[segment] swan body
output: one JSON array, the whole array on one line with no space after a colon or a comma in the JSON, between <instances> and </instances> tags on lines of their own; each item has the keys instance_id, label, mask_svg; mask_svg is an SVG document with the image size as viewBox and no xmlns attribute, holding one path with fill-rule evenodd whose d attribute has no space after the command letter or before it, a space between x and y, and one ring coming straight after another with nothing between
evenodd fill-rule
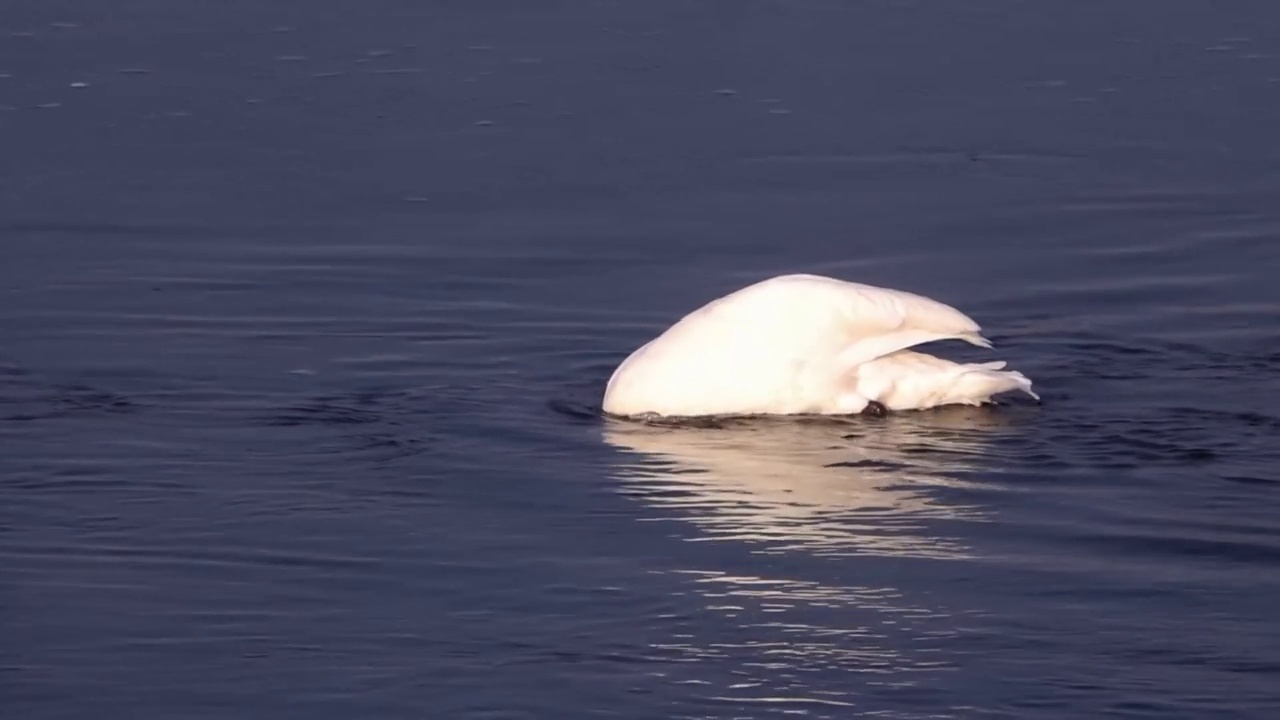
<instances>
[{"instance_id":1,"label":"swan body","mask_svg":"<svg viewBox=\"0 0 1280 720\"><path fill-rule=\"evenodd\" d=\"M603 399L603 411L618 416L656 415L681 417L719 415L804 414L844 415L873 410L923 409L950 404L981 405L1000 393L1019 390L1037 398L1024 374L1004 370L1005 362L958 364L909 349L923 343L953 339L990 349L978 324L955 308L916 294L812 275L784 275L753 284L695 310L624 360L611 376Z\"/></svg>"}]
</instances>

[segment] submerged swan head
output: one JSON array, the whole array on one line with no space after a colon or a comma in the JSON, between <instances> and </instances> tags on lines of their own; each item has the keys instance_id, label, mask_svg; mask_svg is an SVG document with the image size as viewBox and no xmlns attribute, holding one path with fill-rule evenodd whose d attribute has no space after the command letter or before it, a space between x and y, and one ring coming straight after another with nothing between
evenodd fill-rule
<instances>
[{"instance_id":1,"label":"submerged swan head","mask_svg":"<svg viewBox=\"0 0 1280 720\"><path fill-rule=\"evenodd\" d=\"M604 412L620 416L679 416L809 414L843 415L871 411L922 409L951 404L978 405L1005 391L1021 391L1037 398L1028 379L1019 372L1003 370L1005 362L959 364L911 350L915 345L952 338L990 349L977 323L953 307L915 294L812 275L784 275L756 283L698 308L626 358L610 377L603 403Z\"/></svg>"}]
</instances>

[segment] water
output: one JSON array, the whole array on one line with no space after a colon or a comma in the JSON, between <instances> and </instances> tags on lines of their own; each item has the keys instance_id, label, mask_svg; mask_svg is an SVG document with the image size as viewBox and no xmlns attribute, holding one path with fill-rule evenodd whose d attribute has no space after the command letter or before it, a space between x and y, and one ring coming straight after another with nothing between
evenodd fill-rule
<instances>
[{"instance_id":1,"label":"water","mask_svg":"<svg viewBox=\"0 0 1280 720\"><path fill-rule=\"evenodd\" d=\"M1280 447L1276 267L1279 251L1280 12L1271 2L995 2L299 3L13 2L0 13L0 338L0 708L11 718L980 718L1270 718L1280 715ZM1034 379L1045 403L825 422L772 421L676 429L603 421L594 408L615 363L686 310L759 278L800 270L918 291L964 308L988 329L1004 358Z\"/></svg>"}]
</instances>

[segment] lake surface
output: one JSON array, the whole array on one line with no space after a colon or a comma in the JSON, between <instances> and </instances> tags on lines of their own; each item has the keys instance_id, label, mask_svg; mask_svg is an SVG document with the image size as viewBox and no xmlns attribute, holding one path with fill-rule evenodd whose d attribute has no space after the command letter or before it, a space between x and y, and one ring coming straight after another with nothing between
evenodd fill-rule
<instances>
[{"instance_id":1,"label":"lake surface","mask_svg":"<svg viewBox=\"0 0 1280 720\"><path fill-rule=\"evenodd\" d=\"M589 2L29 0L0 9L0 699L5 718L60 718L1280 718L1280 202L1280 7L1270 1L915 2L808 0ZM999 354L943 345L943 355L1005 359L1034 380L1045 401L850 420L726 422L701 429L605 421L597 406L612 367L686 311L753 281L784 272L815 272L923 293L962 308L989 330Z\"/></svg>"}]
</instances>

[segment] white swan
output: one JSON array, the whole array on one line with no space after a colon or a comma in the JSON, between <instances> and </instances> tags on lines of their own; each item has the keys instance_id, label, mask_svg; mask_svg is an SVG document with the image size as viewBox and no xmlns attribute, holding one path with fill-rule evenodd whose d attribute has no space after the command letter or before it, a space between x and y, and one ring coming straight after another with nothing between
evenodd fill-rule
<instances>
[{"instance_id":1,"label":"white swan","mask_svg":"<svg viewBox=\"0 0 1280 720\"><path fill-rule=\"evenodd\" d=\"M985 348L992 347L973 320L954 308L919 295L812 275L786 275L759 282L698 308L624 360L609 379L602 410L616 416L679 416L787 414L847 414L928 408L950 404L980 405L1002 392L1022 391L1038 399L1028 379L1019 372L1002 370L1004 361L962 365L907 349L922 343L956 338Z\"/></svg>"}]
</instances>

